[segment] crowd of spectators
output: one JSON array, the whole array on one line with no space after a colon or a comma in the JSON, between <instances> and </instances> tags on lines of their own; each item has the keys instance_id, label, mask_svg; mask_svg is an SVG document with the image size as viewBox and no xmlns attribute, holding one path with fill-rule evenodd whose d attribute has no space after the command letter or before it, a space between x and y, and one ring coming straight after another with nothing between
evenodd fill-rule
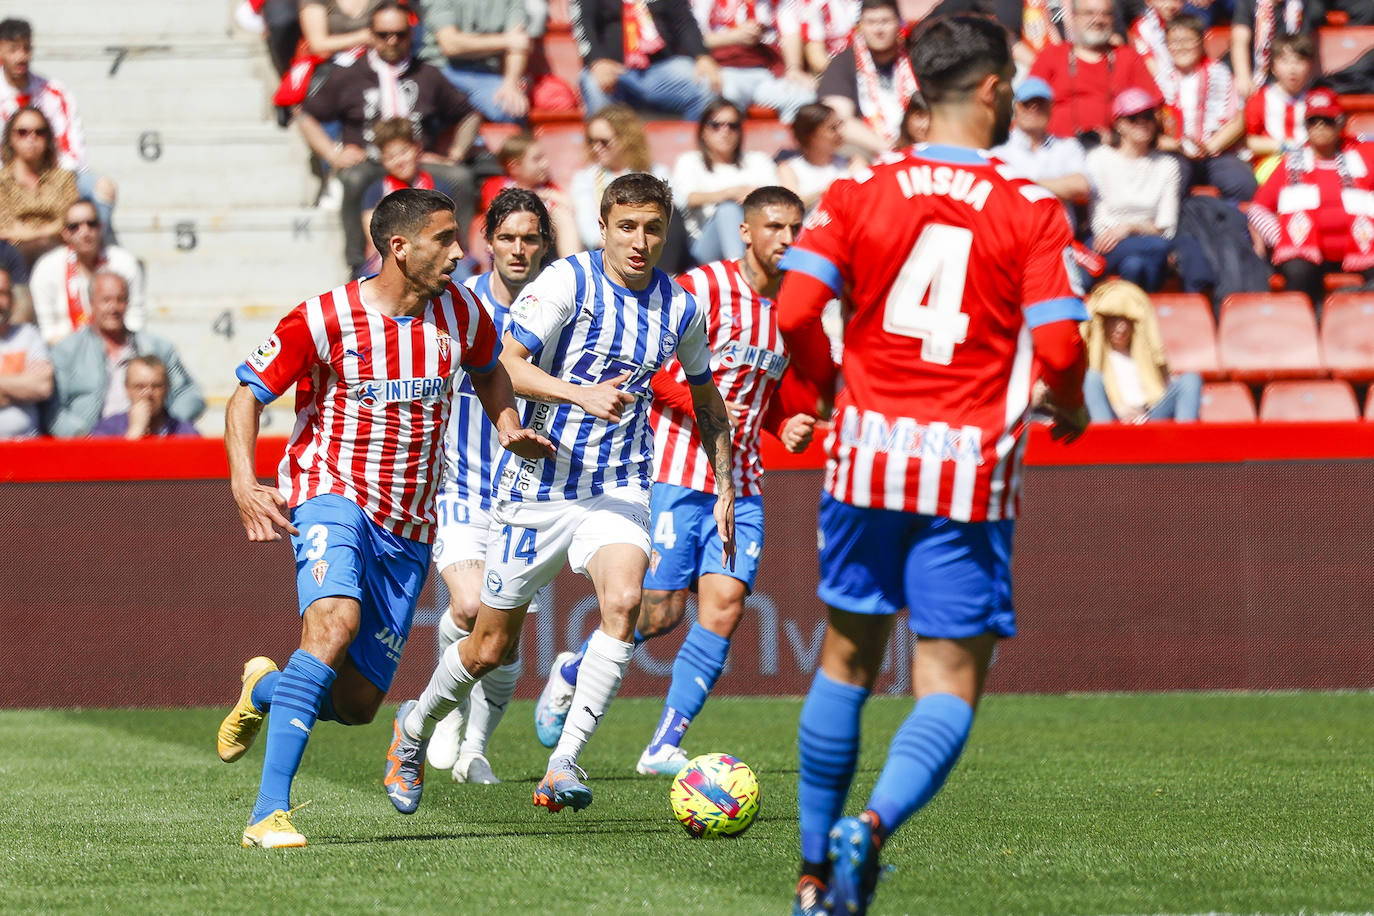
<instances>
[{"instance_id":1,"label":"crowd of spectators","mask_svg":"<svg viewBox=\"0 0 1374 916\"><path fill-rule=\"evenodd\" d=\"M662 264L672 271L739 254L740 200L758 186L782 183L812 206L832 181L924 138L929 116L904 52L912 18L973 10L999 19L1014 35L1013 130L993 154L1059 197L1076 229L1086 285L1120 277L1144 290L1238 291L1216 275L1223 248L1275 264L1273 285L1305 292L1318 308L1334 274L1360 284L1374 281L1374 152L1347 132L1342 99L1324 87L1314 32L1327 22L1374 23L1374 4L1339 0L567 0L565 28L582 61L578 75L552 72L548 0L245 0L242 21L262 30L281 79L276 95L283 125L293 123L309 145L324 188L336 186L350 276L369 266L368 215L382 195L401 187L435 187L454 197L461 225L472 226L501 187L528 187L550 205L561 255L599 245L598 204L603 187L627 171L649 171L670 182L678 210ZM121 431L178 432L203 403L175 353L144 330L143 277L136 257L113 243L114 184L90 170L71 93L28 70L33 38L25 22L1 22L0 265L4 270L6 352L25 352L0 364L0 411L43 388L37 367L50 362L48 405L29 426L73 436L122 424ZM695 143L663 162L651 157L646 122L694 121ZM586 166L553 168L542 132L581 124ZM780 152L750 148L746 126L758 118L777 118L795 141ZM1137 317L1132 338L1120 321L1095 331L1105 351L1155 343L1148 323ZM1189 216L1211 206L1242 213L1225 233L1187 229ZM1215 28L1230 25L1228 51L1209 57ZM483 141L484 124L514 124L494 142ZM1131 418L1160 412L1132 400ZM15 330L36 319L38 338ZM572 174L565 189L552 176Z\"/></svg>"},{"instance_id":2,"label":"crowd of spectators","mask_svg":"<svg viewBox=\"0 0 1374 916\"><path fill-rule=\"evenodd\" d=\"M0 21L0 301L0 439L26 438L46 433L61 437L112 435L128 438L195 434L194 421L205 409L204 399L171 343L147 332L143 269L136 255L114 243L112 216L117 186L86 162L83 129L75 98L61 83L31 71L34 35L28 21L10 18Z\"/></svg>"}]
</instances>

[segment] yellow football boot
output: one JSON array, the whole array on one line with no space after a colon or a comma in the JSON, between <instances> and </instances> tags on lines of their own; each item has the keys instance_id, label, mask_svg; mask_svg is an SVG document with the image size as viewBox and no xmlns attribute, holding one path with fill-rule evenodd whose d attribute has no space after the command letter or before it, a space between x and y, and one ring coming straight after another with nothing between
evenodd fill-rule
<instances>
[{"instance_id":1,"label":"yellow football boot","mask_svg":"<svg viewBox=\"0 0 1374 916\"><path fill-rule=\"evenodd\" d=\"M259 656L245 662L240 696L235 706L222 722L218 730L217 743L219 758L225 762L233 762L240 758L250 747L262 723L264 714L252 704L252 690L264 675L279 670L271 659ZM247 832L245 832L245 845L249 845Z\"/></svg>"}]
</instances>

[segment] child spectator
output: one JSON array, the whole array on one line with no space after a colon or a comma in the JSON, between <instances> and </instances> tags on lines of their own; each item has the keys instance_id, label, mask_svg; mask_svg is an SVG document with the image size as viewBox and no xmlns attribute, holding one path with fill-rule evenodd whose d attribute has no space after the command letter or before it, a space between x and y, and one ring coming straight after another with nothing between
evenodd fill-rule
<instances>
[{"instance_id":1,"label":"child spectator","mask_svg":"<svg viewBox=\"0 0 1374 916\"><path fill-rule=\"evenodd\" d=\"M1175 80L1174 65L1167 46L1167 29L1183 8L1183 0L1145 0L1145 7L1142 13L1131 26L1128 36L1132 46L1144 61L1153 76L1160 91L1167 101L1170 97L1170 91Z\"/></svg>"},{"instance_id":2,"label":"child spectator","mask_svg":"<svg viewBox=\"0 0 1374 916\"><path fill-rule=\"evenodd\" d=\"M90 314L90 283L95 274L102 270L112 271L125 279L129 293L129 304L125 321L130 330L142 330L145 322L143 271L136 256L124 248L106 243L95 205L84 197L67 208L61 237L64 244L42 256L33 267L30 284L37 323L47 344L53 346L88 323Z\"/></svg>"},{"instance_id":3,"label":"child spectator","mask_svg":"<svg viewBox=\"0 0 1374 916\"><path fill-rule=\"evenodd\" d=\"M368 259L363 272L372 273L371 268L378 265L373 260L377 254L371 240L369 228L373 211L382 198L396 190L407 188L433 189L435 185L432 174L420 167L421 146L415 135L414 128L408 118L390 118L377 123L373 133L381 164L385 170L385 175L364 192L362 203L363 212L362 225L364 235L367 239L366 247Z\"/></svg>"},{"instance_id":4,"label":"child spectator","mask_svg":"<svg viewBox=\"0 0 1374 916\"><path fill-rule=\"evenodd\" d=\"M1282 154L1301 148L1306 142L1305 119L1306 91L1314 70L1317 46L1311 35L1280 35L1274 39L1272 47L1273 80L1250 95L1245 105L1246 145L1253 157L1257 179L1263 182Z\"/></svg>"},{"instance_id":5,"label":"child spectator","mask_svg":"<svg viewBox=\"0 0 1374 916\"><path fill-rule=\"evenodd\" d=\"M895 0L862 0L858 26L849 47L831 60L820 80L818 91L819 99L840 114L844 140L869 157L875 157L892 149L899 139L903 114L907 102L918 87L900 36L901 22Z\"/></svg>"},{"instance_id":6,"label":"child spectator","mask_svg":"<svg viewBox=\"0 0 1374 916\"><path fill-rule=\"evenodd\" d=\"M1277 49L1274 45L1280 35L1311 34L1324 18L1323 0L1237 0L1232 20L1230 62L1235 75L1236 86L1241 98L1248 98L1265 84Z\"/></svg>"},{"instance_id":7,"label":"child spectator","mask_svg":"<svg viewBox=\"0 0 1374 916\"><path fill-rule=\"evenodd\" d=\"M12 279L7 271L0 269L0 440L27 438L39 433L39 406L51 396L53 388L53 370L48 351L35 325L13 321Z\"/></svg>"},{"instance_id":8,"label":"child spectator","mask_svg":"<svg viewBox=\"0 0 1374 916\"><path fill-rule=\"evenodd\" d=\"M1234 201L1250 200L1257 187L1252 170L1235 154L1246 129L1229 69L1219 62L1205 58L1203 41L1205 29L1201 20L1191 15L1182 15L1172 19L1167 28L1167 50L1171 63L1170 77L1161 84L1164 89L1164 131L1159 142L1159 149L1181 154L1185 187L1202 184L1217 186L1223 198Z\"/></svg>"},{"instance_id":9,"label":"child spectator","mask_svg":"<svg viewBox=\"0 0 1374 916\"><path fill-rule=\"evenodd\" d=\"M1307 144L1286 154L1258 191L1247 215L1252 226L1272 252L1271 259L1285 279L1288 289L1305 293L1319 313L1325 293L1324 274L1338 269L1363 274L1366 281L1374 281L1374 147L1341 137L1345 118L1339 97L1328 89L1316 88L1306 95Z\"/></svg>"},{"instance_id":10,"label":"child spectator","mask_svg":"<svg viewBox=\"0 0 1374 916\"><path fill-rule=\"evenodd\" d=\"M812 103L799 109L791 128L798 147L798 152L782 160L777 167L778 182L799 196L808 214L831 183L853 171L854 163L838 154L843 143L841 119L835 111L823 103Z\"/></svg>"},{"instance_id":11,"label":"child spectator","mask_svg":"<svg viewBox=\"0 0 1374 916\"><path fill-rule=\"evenodd\" d=\"M742 200L756 187L777 184L777 169L772 159L762 152L742 150L742 113L734 104L718 98L707 107L698 124L698 150L683 153L675 164L671 184L675 204L684 214L692 259L699 264L726 258L735 259L743 256L745 247L738 230L743 218Z\"/></svg>"},{"instance_id":12,"label":"child spectator","mask_svg":"<svg viewBox=\"0 0 1374 916\"><path fill-rule=\"evenodd\" d=\"M816 99L815 80L806 73L800 41L781 44L772 0L692 0L692 5L705 45L721 68L721 95L744 110L755 104L775 110L781 122L791 123L800 107Z\"/></svg>"},{"instance_id":13,"label":"child spectator","mask_svg":"<svg viewBox=\"0 0 1374 916\"><path fill-rule=\"evenodd\" d=\"M1086 170L1093 189L1090 213L1093 248L1106 259L1106 272L1114 273L1152 293L1161 287L1178 220L1180 196L1179 168L1176 159L1155 149L1159 129L1157 121L1158 100L1144 89L1129 89L1118 96L1113 109L1117 146L1103 144L1086 154Z\"/></svg>"},{"instance_id":14,"label":"child spectator","mask_svg":"<svg viewBox=\"0 0 1374 916\"><path fill-rule=\"evenodd\" d=\"M567 195L552 180L548 158L542 146L532 134L526 131L507 138L496 155L504 174L487 179L483 186L481 208L484 213L500 191L508 187L519 187L533 192L539 196L548 210L553 225L558 256L565 257L582 250L573 213L573 206Z\"/></svg>"},{"instance_id":15,"label":"child spectator","mask_svg":"<svg viewBox=\"0 0 1374 916\"><path fill-rule=\"evenodd\" d=\"M1200 412L1201 378L1196 373L1170 374L1153 307L1147 295L1139 287L1124 281L1109 281L1098 286L1087 300L1090 317L1084 334L1089 366L1084 379L1084 399L1093 423L1120 422L1136 424L1159 420L1196 421Z\"/></svg>"},{"instance_id":16,"label":"child spectator","mask_svg":"<svg viewBox=\"0 0 1374 916\"><path fill-rule=\"evenodd\" d=\"M38 108L24 106L5 125L0 148L0 238L14 245L31 265L43 254L60 244L64 213L78 197L75 173L58 165L58 150L49 121Z\"/></svg>"}]
</instances>

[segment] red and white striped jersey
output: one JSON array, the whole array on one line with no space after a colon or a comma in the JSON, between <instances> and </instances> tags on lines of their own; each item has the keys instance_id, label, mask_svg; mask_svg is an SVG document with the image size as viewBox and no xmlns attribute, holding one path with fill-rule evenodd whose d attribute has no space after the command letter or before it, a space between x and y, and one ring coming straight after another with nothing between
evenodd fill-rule
<instances>
[{"instance_id":1,"label":"red and white striped jersey","mask_svg":"<svg viewBox=\"0 0 1374 916\"><path fill-rule=\"evenodd\" d=\"M15 88L6 80L0 79L0 123L7 122L21 107L32 106L41 111L50 123L58 150L60 167L75 171L81 168L85 161L84 134L74 101L68 91L59 83L31 74L28 85L21 90Z\"/></svg>"},{"instance_id":2,"label":"red and white striped jersey","mask_svg":"<svg viewBox=\"0 0 1374 916\"><path fill-rule=\"evenodd\" d=\"M847 289L853 310L844 330L843 389L837 397L833 432L827 439L826 489L835 499L852 505L943 516L962 522L1014 518L1020 482L1020 463L1034 371L1032 328L1053 322L1088 318L1071 276L1071 232L1062 206L1049 192L1020 178L986 153L965 148L922 144L899 159L839 181L827 190L782 262L784 269L809 275L838 295ZM789 302L782 301L780 319L790 326Z\"/></svg>"},{"instance_id":3,"label":"red and white striped jersey","mask_svg":"<svg viewBox=\"0 0 1374 916\"><path fill-rule=\"evenodd\" d=\"M762 472L760 457L760 430L766 407L786 367L788 360L770 300L758 296L743 278L736 261L716 261L687 272L677 282L707 308L712 377L725 401L740 403L747 407L742 422L733 430L733 476L738 497L759 495ZM693 413L673 408L655 399L652 411L654 432L656 481L678 485L707 493L715 493L715 475L700 442ZM676 383L687 384L686 374L676 357L663 369Z\"/></svg>"},{"instance_id":4,"label":"red and white striped jersey","mask_svg":"<svg viewBox=\"0 0 1374 916\"><path fill-rule=\"evenodd\" d=\"M1306 143L1307 137L1305 122L1306 100L1307 92L1302 92L1296 97L1290 96L1277 84L1269 83L1257 90L1246 102L1244 110L1247 136L1267 136L1273 139L1299 146Z\"/></svg>"},{"instance_id":5,"label":"red and white striped jersey","mask_svg":"<svg viewBox=\"0 0 1374 916\"><path fill-rule=\"evenodd\" d=\"M461 368L479 372L489 371L501 351L492 320L470 290L452 284L417 317L388 317L365 304L356 280L298 305L278 325L274 333L238 367L237 376L265 404L297 385L297 419L278 473L278 486L293 507L315 496L333 493L355 501L378 525L398 535L421 542L433 541L434 499L441 483L443 434L452 403L452 379Z\"/></svg>"}]
</instances>

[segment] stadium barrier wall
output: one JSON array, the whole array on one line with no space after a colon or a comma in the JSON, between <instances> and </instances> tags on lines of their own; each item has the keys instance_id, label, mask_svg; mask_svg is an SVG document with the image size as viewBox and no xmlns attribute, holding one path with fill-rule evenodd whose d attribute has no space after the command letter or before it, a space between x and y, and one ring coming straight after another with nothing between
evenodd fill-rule
<instances>
[{"instance_id":1,"label":"stadium barrier wall","mask_svg":"<svg viewBox=\"0 0 1374 916\"><path fill-rule=\"evenodd\" d=\"M1374 424L1102 427L1066 448L1036 429L1030 443L1015 558L1019 637L1003 644L989 684L995 692L1041 692L1206 689L1368 688L1374 684L1374 648L1368 616L1374 581L1367 531L1374 514ZM298 639L293 563L288 543L249 544L227 488L222 442L197 440L128 443L39 441L0 444L0 514L8 531L6 586L0 590L0 707L223 705L231 699L242 661L258 653L285 660ZM718 690L722 694L801 694L807 689L819 649L825 611L816 598L815 518L821 479L818 450L792 457L773 447L766 454L767 539L760 578ZM555 611L528 621L521 646L526 666L519 696L536 695L555 652L577 644L598 619L589 582L566 571L555 583ZM434 662L434 625L447 600L431 576L391 695L417 696ZM622 694L662 695L683 628L638 650ZM898 625L878 689L908 692L910 636ZM284 445L281 438L261 441L258 472L269 478Z\"/></svg>"}]
</instances>

